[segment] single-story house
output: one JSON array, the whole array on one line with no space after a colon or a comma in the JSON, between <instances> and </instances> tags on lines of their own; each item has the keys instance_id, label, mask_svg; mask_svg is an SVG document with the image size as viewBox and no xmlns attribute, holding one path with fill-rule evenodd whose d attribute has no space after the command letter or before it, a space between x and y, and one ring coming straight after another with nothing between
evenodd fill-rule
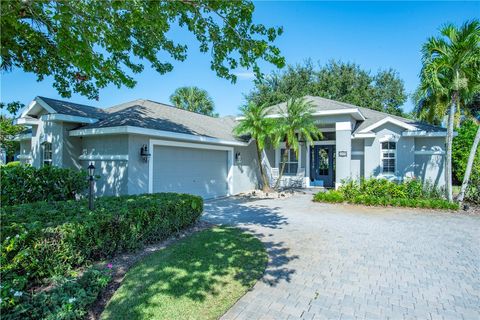
<instances>
[{"instance_id":1,"label":"single-story house","mask_svg":"<svg viewBox=\"0 0 480 320\"><path fill-rule=\"evenodd\" d=\"M98 178L95 191L97 195L110 195L133 194L171 191L197 194L207 198L238 194L258 187L259 177L255 145L248 137L236 137L232 130L241 118L231 116L215 118L183 110L165 104L143 99L125 103L105 109L42 97L36 97L15 121L30 128L19 136L21 148L19 159L36 167L47 165L75 168L86 168L91 162L95 165ZM298 157L292 151L288 156L283 185L296 184L303 187L337 187L346 179L357 179L361 177L381 177L397 180L416 177L440 187L444 185L445 143L446 129L432 126L377 111L319 97L306 96L316 109L313 114L324 137L312 145L303 142ZM271 179L276 179L283 146L265 150L263 162ZM272 106L269 117L279 117L284 104Z\"/></svg>"}]
</instances>

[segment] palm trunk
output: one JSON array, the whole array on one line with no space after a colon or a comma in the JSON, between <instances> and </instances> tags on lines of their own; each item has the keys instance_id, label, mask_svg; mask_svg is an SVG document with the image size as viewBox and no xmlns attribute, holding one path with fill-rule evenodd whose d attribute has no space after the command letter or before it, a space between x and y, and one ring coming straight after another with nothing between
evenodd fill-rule
<instances>
[{"instance_id":1,"label":"palm trunk","mask_svg":"<svg viewBox=\"0 0 480 320\"><path fill-rule=\"evenodd\" d=\"M452 184L452 153L453 133L454 121L458 92L454 92L452 99L452 101L449 112L447 132L446 143L447 150L446 155L445 181L446 183L446 196L448 201L453 201Z\"/></svg>"},{"instance_id":2,"label":"palm trunk","mask_svg":"<svg viewBox=\"0 0 480 320\"><path fill-rule=\"evenodd\" d=\"M260 172L262 181L262 190L264 191L268 191L271 189L270 188L267 176L266 175L265 170L263 166L262 157L262 149L261 151L257 140L255 140L256 144L257 152L257 158L259 165Z\"/></svg>"},{"instance_id":3,"label":"palm trunk","mask_svg":"<svg viewBox=\"0 0 480 320\"><path fill-rule=\"evenodd\" d=\"M282 178L288 156L289 148L287 144L283 155L282 156L282 161L278 179L275 185L274 189L278 190L278 189L280 186L281 178Z\"/></svg>"},{"instance_id":4,"label":"palm trunk","mask_svg":"<svg viewBox=\"0 0 480 320\"><path fill-rule=\"evenodd\" d=\"M461 190L459 194L457 199L460 204L461 205L462 205L466 191L469 181L473 165L476 154L480 141L480 126L479 124L477 131L473 144L471 148L464 177L461 188Z\"/></svg>"}]
</instances>

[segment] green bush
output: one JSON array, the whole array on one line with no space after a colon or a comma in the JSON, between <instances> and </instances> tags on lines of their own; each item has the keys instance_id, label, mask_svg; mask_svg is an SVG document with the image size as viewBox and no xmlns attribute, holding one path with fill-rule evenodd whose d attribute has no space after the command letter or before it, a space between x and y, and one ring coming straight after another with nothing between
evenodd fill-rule
<instances>
[{"instance_id":1,"label":"green bush","mask_svg":"<svg viewBox=\"0 0 480 320\"><path fill-rule=\"evenodd\" d=\"M5 167L14 167L19 166L21 165L20 161L12 161L7 163L1 166Z\"/></svg>"},{"instance_id":2,"label":"green bush","mask_svg":"<svg viewBox=\"0 0 480 320\"><path fill-rule=\"evenodd\" d=\"M47 166L38 169L28 165L23 165L7 166L9 165L0 167L1 201L3 205L12 205L42 201L60 201L74 199L78 195L82 194L88 186L87 173L84 171Z\"/></svg>"},{"instance_id":3,"label":"green bush","mask_svg":"<svg viewBox=\"0 0 480 320\"><path fill-rule=\"evenodd\" d=\"M79 278L72 277L64 278L51 289L42 291L37 293L17 291L9 289L8 286L2 287L2 300L2 318L7 320L12 319L46 319L50 320L75 319L84 319L90 306L95 302L102 289L106 287L111 278L110 274L107 269L101 270L90 268Z\"/></svg>"},{"instance_id":4,"label":"green bush","mask_svg":"<svg viewBox=\"0 0 480 320\"><path fill-rule=\"evenodd\" d=\"M95 202L96 207L94 211L89 211L86 200L78 201L41 202L1 207L2 230L1 239L2 243L0 275L3 283L8 283L11 290L21 291L47 283L51 277L69 275L75 268L88 265L93 261L110 257L119 252L134 250L147 243L163 239L193 223L199 218L203 210L203 200L199 197L185 194L162 193L158 194L100 198Z\"/></svg>"},{"instance_id":5,"label":"green bush","mask_svg":"<svg viewBox=\"0 0 480 320\"><path fill-rule=\"evenodd\" d=\"M332 190L325 192L319 192L314 197L314 201L335 203L338 202L345 202L370 206L385 206L408 207L449 209L454 210L458 210L458 204L449 202L442 198L442 191L428 183L424 184L419 180L414 179L408 180L402 183L396 183L383 179L364 179L360 181L347 181L337 190Z\"/></svg>"}]
</instances>

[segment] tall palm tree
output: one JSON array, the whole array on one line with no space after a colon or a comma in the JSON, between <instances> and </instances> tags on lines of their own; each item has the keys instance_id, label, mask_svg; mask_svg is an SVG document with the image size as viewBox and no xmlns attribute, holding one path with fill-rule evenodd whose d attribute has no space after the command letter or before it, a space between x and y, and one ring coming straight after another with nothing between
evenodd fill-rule
<instances>
[{"instance_id":1,"label":"tall palm tree","mask_svg":"<svg viewBox=\"0 0 480 320\"><path fill-rule=\"evenodd\" d=\"M426 96L428 90L432 96L447 96L449 100L448 122L446 142L447 147L446 158L446 196L449 201L453 201L452 186L452 147L454 120L457 108L462 96L471 94L468 90L477 86L471 84L480 82L480 77L478 71L480 64L480 48L479 44L480 34L480 24L478 20L475 20L464 23L459 29L452 24L448 24L442 28L440 37L431 37L424 45L422 49L422 61L423 65L421 73L421 87Z\"/></svg>"},{"instance_id":2,"label":"tall palm tree","mask_svg":"<svg viewBox=\"0 0 480 320\"><path fill-rule=\"evenodd\" d=\"M281 168L279 173L279 177L275 185L275 189L278 189L283 175L286 163L288 159L288 154L292 148L296 154L298 160L300 149L300 139L303 138L308 144L313 144L314 140L322 138L322 134L316 125L312 114L314 110L311 103L302 99L293 98L287 101L285 109L281 111L281 118L279 118L275 126L275 145L277 145L284 140L285 144L285 149L282 156Z\"/></svg>"},{"instance_id":3,"label":"tall palm tree","mask_svg":"<svg viewBox=\"0 0 480 320\"><path fill-rule=\"evenodd\" d=\"M248 135L255 141L257 153L257 159L262 181L262 189L265 191L269 191L270 187L266 173L262 163L262 154L266 144L272 135L274 122L271 118L267 118L268 108L266 105L258 105L252 102L241 107L242 117L238 124L234 129L234 133L239 136Z\"/></svg>"},{"instance_id":4,"label":"tall palm tree","mask_svg":"<svg viewBox=\"0 0 480 320\"><path fill-rule=\"evenodd\" d=\"M176 89L174 93L170 97L170 101L175 107L194 112L216 117L219 115L214 112L214 103L212 99L206 90L199 88L195 86L189 87L181 87Z\"/></svg>"}]
</instances>

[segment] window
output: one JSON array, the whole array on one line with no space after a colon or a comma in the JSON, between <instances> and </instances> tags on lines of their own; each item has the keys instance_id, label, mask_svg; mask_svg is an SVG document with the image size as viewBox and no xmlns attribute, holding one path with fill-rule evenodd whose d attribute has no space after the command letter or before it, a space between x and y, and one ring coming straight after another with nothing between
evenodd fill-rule
<instances>
[{"instance_id":1,"label":"window","mask_svg":"<svg viewBox=\"0 0 480 320\"><path fill-rule=\"evenodd\" d=\"M396 156L396 142L392 142L390 141L388 142L383 142L381 143L382 147L382 173L387 174L394 174L395 172Z\"/></svg>"},{"instance_id":2,"label":"window","mask_svg":"<svg viewBox=\"0 0 480 320\"><path fill-rule=\"evenodd\" d=\"M284 174L287 175L296 175L298 170L298 160L295 151L292 149L290 149L288 154L287 155L287 160L285 164ZM281 159L280 163L280 167L281 166L283 159L284 154L286 149L282 148L280 154Z\"/></svg>"},{"instance_id":3,"label":"window","mask_svg":"<svg viewBox=\"0 0 480 320\"><path fill-rule=\"evenodd\" d=\"M46 143L43 143L43 163L44 167L46 165L48 166L52 164L52 144L48 142L44 142Z\"/></svg>"}]
</instances>

